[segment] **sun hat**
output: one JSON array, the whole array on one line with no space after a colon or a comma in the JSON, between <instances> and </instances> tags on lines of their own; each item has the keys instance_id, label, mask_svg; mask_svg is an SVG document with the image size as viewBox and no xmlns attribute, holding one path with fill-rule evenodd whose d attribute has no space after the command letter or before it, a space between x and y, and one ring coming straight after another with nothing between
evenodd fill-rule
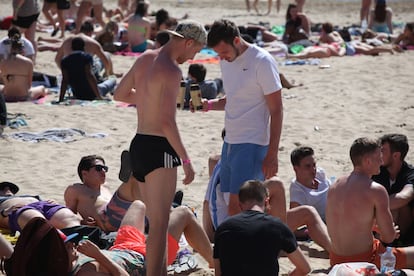
<instances>
[{"instance_id":1,"label":"sun hat","mask_svg":"<svg viewBox=\"0 0 414 276\"><path fill-rule=\"evenodd\" d=\"M4 181L6 182L1 182L0 185L0 190L2 190L6 187L8 187L13 194L15 194L19 191L19 187L15 184L10 182Z\"/></svg>"},{"instance_id":2,"label":"sun hat","mask_svg":"<svg viewBox=\"0 0 414 276\"><path fill-rule=\"evenodd\" d=\"M207 38L207 33L203 25L200 23L196 21L192 20L185 20L178 24L175 30L174 31L170 30L168 30L169 33L180 38L193 39L201 44L206 44Z\"/></svg>"}]
</instances>

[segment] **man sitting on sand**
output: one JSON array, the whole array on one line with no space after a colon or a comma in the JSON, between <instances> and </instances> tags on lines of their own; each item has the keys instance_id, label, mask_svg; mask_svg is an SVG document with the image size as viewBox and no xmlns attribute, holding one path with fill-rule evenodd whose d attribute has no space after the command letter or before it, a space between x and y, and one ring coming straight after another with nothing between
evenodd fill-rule
<instances>
[{"instance_id":1,"label":"man sitting on sand","mask_svg":"<svg viewBox=\"0 0 414 276\"><path fill-rule=\"evenodd\" d=\"M42 217L46 219L55 227L59 229L81 225L81 218L69 209L50 200L46 201L40 200L39 196L23 195L15 195L19 190L18 186L9 182L2 182L0 185L0 227L3 228L8 229L13 233L20 230L34 217Z\"/></svg>"},{"instance_id":2,"label":"man sitting on sand","mask_svg":"<svg viewBox=\"0 0 414 276\"><path fill-rule=\"evenodd\" d=\"M388 192L391 212L393 216L394 223L399 226L401 236L397 241L405 245L410 244L412 245L414 241L412 231L410 230L413 225L414 219L413 215L414 193L414 167L410 165L404 160L409 150L409 146L407 136L402 134L386 134L381 137L380 140L382 146L383 164L380 168L380 173L372 177L373 180L383 185Z\"/></svg>"},{"instance_id":3,"label":"man sitting on sand","mask_svg":"<svg viewBox=\"0 0 414 276\"><path fill-rule=\"evenodd\" d=\"M269 275L278 275L279 272L278 257L281 250L285 251L289 260L296 266L290 275L307 275L311 270L310 264L298 247L294 235L286 225L281 220L266 214L265 210L268 206L268 192L264 183L260 181L247 181L241 187L239 191L239 201L242 212L231 217L224 221L218 228L215 235L214 244L215 275L259 275L264 276Z\"/></svg>"},{"instance_id":4,"label":"man sitting on sand","mask_svg":"<svg viewBox=\"0 0 414 276\"><path fill-rule=\"evenodd\" d=\"M98 83L98 81L92 70L93 64L93 57L89 54L85 52L85 41L80 37L72 38L72 53L62 59L61 65L62 75L62 81L60 91L59 102L63 101L69 85L71 86L74 97L80 100L102 100L106 95L114 90L116 83L116 78L109 78Z\"/></svg>"},{"instance_id":5,"label":"man sitting on sand","mask_svg":"<svg viewBox=\"0 0 414 276\"><path fill-rule=\"evenodd\" d=\"M398 226L393 224L392 216L389 207L389 201L386 189L381 185L371 180L372 175L379 174L382 161L381 147L378 141L367 138L358 138L353 143L350 149L350 157L354 168L351 174L340 178L329 188L327 201L326 220L332 243L332 249L330 253L330 264L333 265L346 262L370 262L380 268L380 255L386 251L383 243L390 243L399 236ZM396 257L395 269L414 268L414 247L392 248L393 253ZM379 233L379 239L374 238L373 231Z\"/></svg>"},{"instance_id":6,"label":"man sitting on sand","mask_svg":"<svg viewBox=\"0 0 414 276\"><path fill-rule=\"evenodd\" d=\"M33 69L34 67L32 60L20 54L23 52L23 43L19 34L17 34L10 39L11 47L10 54L7 58L0 61L0 74L4 85L0 85L0 93L3 93L6 102L12 102L34 100L46 96L48 90L43 86L30 87L32 86Z\"/></svg>"},{"instance_id":7,"label":"man sitting on sand","mask_svg":"<svg viewBox=\"0 0 414 276\"><path fill-rule=\"evenodd\" d=\"M67 56L73 52L72 45L72 40L79 37L83 39L85 43L85 52L86 52L92 55L96 55L102 63L105 69L104 76L114 75L112 62L110 58L110 54L103 51L103 49L99 42L91 37L93 33L94 29L93 24L89 21L85 21L80 28L81 32L74 36L69 37L63 41L62 45L58 49L55 59L56 65L57 63L58 68L61 68L61 64L63 57Z\"/></svg>"},{"instance_id":8,"label":"man sitting on sand","mask_svg":"<svg viewBox=\"0 0 414 276\"><path fill-rule=\"evenodd\" d=\"M121 184L111 198L111 194L104 184L105 182L105 175L108 169L103 158L97 155L90 155L82 158L78 166L78 172L83 184L78 183L71 185L66 188L64 196L67 207L76 213L80 213L83 218L95 221L98 226L106 232L118 230L122 224L122 220L133 202L141 197L138 186L134 177L128 177L128 181ZM172 244L177 244L183 232L190 245L202 255L212 268L213 264L212 249L205 232L190 209L185 206L180 206L171 210L168 229L169 235L168 242ZM122 154L121 175L131 175L130 170L128 151ZM170 265L175 257L175 255L168 260ZM177 234L177 224L182 231Z\"/></svg>"}]
</instances>

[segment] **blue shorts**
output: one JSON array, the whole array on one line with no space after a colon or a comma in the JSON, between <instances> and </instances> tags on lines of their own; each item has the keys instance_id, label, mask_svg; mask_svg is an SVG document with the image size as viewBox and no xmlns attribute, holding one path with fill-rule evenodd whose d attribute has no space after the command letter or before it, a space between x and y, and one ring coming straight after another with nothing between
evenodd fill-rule
<instances>
[{"instance_id":1,"label":"blue shorts","mask_svg":"<svg viewBox=\"0 0 414 276\"><path fill-rule=\"evenodd\" d=\"M108 219L108 221L113 227L117 229L121 226L121 222L132 202L130 201L125 200L119 197L119 194L117 190L113 195L110 201L106 206L105 213Z\"/></svg>"},{"instance_id":2,"label":"blue shorts","mask_svg":"<svg viewBox=\"0 0 414 276\"><path fill-rule=\"evenodd\" d=\"M131 51L137 53L142 53L146 51L147 47L147 41L144 41L144 42L138 45L131 46Z\"/></svg>"},{"instance_id":3,"label":"blue shorts","mask_svg":"<svg viewBox=\"0 0 414 276\"><path fill-rule=\"evenodd\" d=\"M262 169L262 164L268 150L268 146L247 143L245 144L229 144L224 142L222 149L221 160L220 180L221 186L221 192L229 192L232 194L238 194L240 188L243 183L248 180L264 180L264 175Z\"/></svg>"}]
</instances>

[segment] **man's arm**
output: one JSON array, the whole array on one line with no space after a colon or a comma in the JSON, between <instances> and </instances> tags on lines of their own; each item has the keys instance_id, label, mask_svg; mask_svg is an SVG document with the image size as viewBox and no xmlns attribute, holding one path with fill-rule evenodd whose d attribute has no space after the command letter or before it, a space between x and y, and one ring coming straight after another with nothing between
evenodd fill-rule
<instances>
[{"instance_id":1,"label":"man's arm","mask_svg":"<svg viewBox=\"0 0 414 276\"><path fill-rule=\"evenodd\" d=\"M221 276L221 271L220 260L218 259L214 259L214 264L215 276Z\"/></svg>"},{"instance_id":2,"label":"man's arm","mask_svg":"<svg viewBox=\"0 0 414 276\"><path fill-rule=\"evenodd\" d=\"M401 191L395 194L390 195L389 199L390 205L390 209L393 210L398 209L406 205L412 200L414 199L414 189L413 184L406 184Z\"/></svg>"},{"instance_id":3,"label":"man's arm","mask_svg":"<svg viewBox=\"0 0 414 276\"><path fill-rule=\"evenodd\" d=\"M58 48L55 58L55 62L59 69L61 69L61 63L64 56L64 46L65 42L63 42L60 48Z\"/></svg>"},{"instance_id":4,"label":"man's arm","mask_svg":"<svg viewBox=\"0 0 414 276\"><path fill-rule=\"evenodd\" d=\"M270 115L270 140L267 154L263 162L262 169L266 179L270 178L277 174L278 170L278 151L281 133L282 128L283 114L283 107L281 95L281 89L275 92L265 96L266 102L269 109Z\"/></svg>"},{"instance_id":5,"label":"man's arm","mask_svg":"<svg viewBox=\"0 0 414 276\"><path fill-rule=\"evenodd\" d=\"M292 264L296 267L288 274L293 276L300 275L306 275L310 273L311 271L311 267L308 261L305 257L302 252L298 247L295 251L287 255L288 259L292 262Z\"/></svg>"},{"instance_id":6,"label":"man's arm","mask_svg":"<svg viewBox=\"0 0 414 276\"><path fill-rule=\"evenodd\" d=\"M67 89L69 82L68 84L69 78L69 74L67 70L63 68L62 69L62 78L60 86L60 89L59 102L62 102L66 93Z\"/></svg>"},{"instance_id":7,"label":"man's arm","mask_svg":"<svg viewBox=\"0 0 414 276\"><path fill-rule=\"evenodd\" d=\"M208 99L202 99L203 110L202 108L202 110L206 112L210 110L224 110L226 102L226 96L223 97L218 99L206 100ZM192 105L190 105L191 111L194 111Z\"/></svg>"},{"instance_id":8,"label":"man's arm","mask_svg":"<svg viewBox=\"0 0 414 276\"><path fill-rule=\"evenodd\" d=\"M390 243L397 237L398 233L395 229L392 216L389 207L389 200L388 195L386 190L383 186L379 184L374 182L372 185L372 198L374 202L374 209L376 222L378 226L380 233L380 240L386 243Z\"/></svg>"},{"instance_id":9,"label":"man's arm","mask_svg":"<svg viewBox=\"0 0 414 276\"><path fill-rule=\"evenodd\" d=\"M137 101L135 97L136 95L135 90L133 90L135 84L134 83L134 70L136 65L134 63L134 65L121 80L114 93L114 98L115 100L133 104L136 104Z\"/></svg>"},{"instance_id":10,"label":"man's arm","mask_svg":"<svg viewBox=\"0 0 414 276\"><path fill-rule=\"evenodd\" d=\"M166 138L178 155L182 160L189 160L189 157L185 148L182 142L176 122L176 100L178 93L179 85L181 78L181 71L178 70L174 72L164 72L163 76L165 76L165 81L163 84L161 89L163 89L161 96L163 98L160 110L162 112L161 117L162 130ZM185 174L185 178L183 181L184 184L190 184L194 178L194 171L191 163L183 163L183 167Z\"/></svg>"},{"instance_id":11,"label":"man's arm","mask_svg":"<svg viewBox=\"0 0 414 276\"><path fill-rule=\"evenodd\" d=\"M78 245L77 250L82 253L94 259L110 273L108 274L98 274L100 275L125 276L129 276L128 272L110 258L103 254L103 253L95 244L88 240L83 241ZM82 273L82 266L77 275L91 275L89 270Z\"/></svg>"},{"instance_id":12,"label":"man's arm","mask_svg":"<svg viewBox=\"0 0 414 276\"><path fill-rule=\"evenodd\" d=\"M112 63L109 57L109 56L106 55L103 49L99 43L97 41L93 47L94 51L92 54L94 54L98 57L99 57L103 64L105 68L105 76L109 76L114 74L113 72Z\"/></svg>"}]
</instances>

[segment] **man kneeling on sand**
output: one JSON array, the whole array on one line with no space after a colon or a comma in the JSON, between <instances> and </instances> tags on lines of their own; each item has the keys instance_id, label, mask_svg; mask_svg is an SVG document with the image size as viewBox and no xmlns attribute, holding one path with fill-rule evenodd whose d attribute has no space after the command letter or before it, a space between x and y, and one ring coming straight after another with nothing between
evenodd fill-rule
<instances>
[{"instance_id":1,"label":"man kneeling on sand","mask_svg":"<svg viewBox=\"0 0 414 276\"><path fill-rule=\"evenodd\" d=\"M330 261L331 265L347 262L370 262L380 267L380 255L386 251L383 243L390 243L399 236L398 226L393 224L393 219L390 211L388 194L383 186L371 180L372 175L379 174L382 161L381 145L378 141L367 138L359 138L354 141L350 149L350 157L354 168L350 175L339 178L330 188L328 192L326 214L326 221L332 245L330 253ZM393 253L396 257L395 269L414 268L414 247L392 248ZM379 234L379 239L374 239L373 230Z\"/></svg>"}]
</instances>

